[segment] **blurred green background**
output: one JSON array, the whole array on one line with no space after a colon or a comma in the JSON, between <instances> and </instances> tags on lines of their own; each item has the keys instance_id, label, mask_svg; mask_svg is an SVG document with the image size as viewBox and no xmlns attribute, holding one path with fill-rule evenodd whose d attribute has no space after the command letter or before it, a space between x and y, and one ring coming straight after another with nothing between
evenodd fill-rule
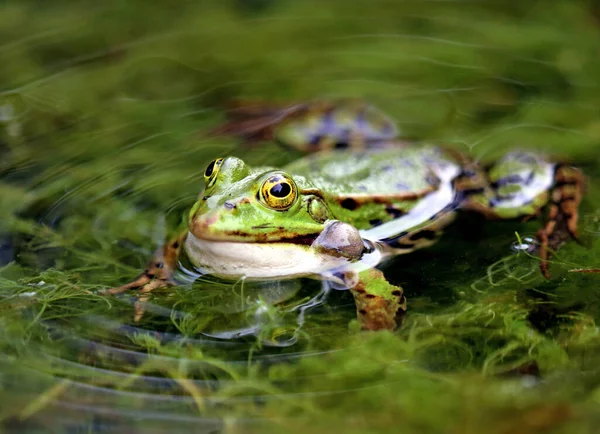
<instances>
[{"instance_id":1,"label":"blurred green background","mask_svg":"<svg viewBox=\"0 0 600 434\"><path fill-rule=\"evenodd\" d=\"M0 3L0 379L0 429L9 432L343 432L483 433L596 432L600 419L600 334L596 323L600 318L599 274L569 274L571 268L600 267L600 190L600 6L593 1L435 1L247 0L176 2L7 1ZM372 102L396 120L404 137L454 146L488 162L514 147L538 149L583 167L590 181L581 212L582 245L570 243L554 258L551 281L540 278L536 260L510 250L517 237L534 235L540 221L487 223L462 218L436 247L404 257L383 268L408 293L410 313L399 333L360 334L347 326L355 313L349 293L336 291L315 308L298 313L320 290L318 282L302 281L250 286L206 279L154 295L150 313L138 326L131 321L133 295L106 300L95 291L131 280L202 189L204 167L215 157L233 154L252 164L280 165L298 156L268 143L249 150L234 139L209 137L204 133L224 120L227 103L238 98L285 102L353 96ZM255 326L256 333L235 339L233 331ZM282 309L271 304L284 299Z\"/></svg>"}]
</instances>

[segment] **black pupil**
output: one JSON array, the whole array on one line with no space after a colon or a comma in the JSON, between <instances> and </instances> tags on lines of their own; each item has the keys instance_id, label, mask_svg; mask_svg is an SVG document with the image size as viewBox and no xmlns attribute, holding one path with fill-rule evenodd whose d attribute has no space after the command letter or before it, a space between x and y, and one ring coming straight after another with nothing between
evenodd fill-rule
<instances>
[{"instance_id":1,"label":"black pupil","mask_svg":"<svg viewBox=\"0 0 600 434\"><path fill-rule=\"evenodd\" d=\"M214 161L210 163L205 172L205 176L208 177L210 177L214 171L215 161Z\"/></svg>"},{"instance_id":2,"label":"black pupil","mask_svg":"<svg viewBox=\"0 0 600 434\"><path fill-rule=\"evenodd\" d=\"M275 197L281 198L285 198L289 195L291 191L291 186L287 183L281 183L274 185L270 190L270 194Z\"/></svg>"}]
</instances>

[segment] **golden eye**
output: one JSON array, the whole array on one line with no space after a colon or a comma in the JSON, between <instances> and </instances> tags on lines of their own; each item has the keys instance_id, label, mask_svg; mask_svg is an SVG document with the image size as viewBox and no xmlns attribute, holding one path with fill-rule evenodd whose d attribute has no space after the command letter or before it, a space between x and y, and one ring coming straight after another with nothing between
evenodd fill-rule
<instances>
[{"instance_id":1,"label":"golden eye","mask_svg":"<svg viewBox=\"0 0 600 434\"><path fill-rule=\"evenodd\" d=\"M204 176L206 183L206 188L210 188L215 182L220 168L224 160L223 158L218 158L209 164L205 171Z\"/></svg>"},{"instance_id":2,"label":"golden eye","mask_svg":"<svg viewBox=\"0 0 600 434\"><path fill-rule=\"evenodd\" d=\"M288 176L284 174L275 174L266 179L263 183L260 190L260 199L270 208L280 211L287 210L294 204L297 197L297 188L293 180Z\"/></svg>"}]
</instances>

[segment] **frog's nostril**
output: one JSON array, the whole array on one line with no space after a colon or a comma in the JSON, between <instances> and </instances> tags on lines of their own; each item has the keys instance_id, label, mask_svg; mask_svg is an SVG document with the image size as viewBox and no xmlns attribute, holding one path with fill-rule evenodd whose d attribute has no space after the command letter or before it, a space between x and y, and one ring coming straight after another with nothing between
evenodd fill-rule
<instances>
[{"instance_id":1,"label":"frog's nostril","mask_svg":"<svg viewBox=\"0 0 600 434\"><path fill-rule=\"evenodd\" d=\"M236 205L234 203L227 201L224 203L224 207L227 209L235 209L236 207Z\"/></svg>"}]
</instances>

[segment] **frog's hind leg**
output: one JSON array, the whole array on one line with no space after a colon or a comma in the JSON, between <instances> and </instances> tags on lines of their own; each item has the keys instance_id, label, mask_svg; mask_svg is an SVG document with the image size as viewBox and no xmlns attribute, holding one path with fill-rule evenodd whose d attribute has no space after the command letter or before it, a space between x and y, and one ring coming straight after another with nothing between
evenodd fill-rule
<instances>
[{"instance_id":1,"label":"frog's hind leg","mask_svg":"<svg viewBox=\"0 0 600 434\"><path fill-rule=\"evenodd\" d=\"M578 240L578 210L585 186L585 178L581 171L569 166L557 166L555 173L555 181L551 197L546 224L537 232L536 237L540 245L539 254L541 261L540 268L545 277L549 279L548 263L552 251L557 250L560 246L571 238Z\"/></svg>"},{"instance_id":2,"label":"frog's hind leg","mask_svg":"<svg viewBox=\"0 0 600 434\"><path fill-rule=\"evenodd\" d=\"M554 251L571 238L577 238L578 209L584 188L585 178L579 170L572 167L550 163L539 155L527 152L514 152L507 155L488 170L485 182L481 171L470 172L467 181L459 179L457 190L463 194L461 208L478 212L491 219L509 219L521 217L528 218L539 215L542 208L549 204L547 221L536 235L539 245L538 253L541 260L540 269L545 277L549 278L548 265L552 251Z\"/></svg>"},{"instance_id":3,"label":"frog's hind leg","mask_svg":"<svg viewBox=\"0 0 600 434\"><path fill-rule=\"evenodd\" d=\"M230 104L230 108L227 112L227 120L222 124L211 130L208 134L219 136L232 136L241 138L247 144L251 144L263 141L272 140L274 135L274 128L290 116L305 112L307 108L305 104L283 105L276 105L258 101L236 101Z\"/></svg>"},{"instance_id":4,"label":"frog's hind leg","mask_svg":"<svg viewBox=\"0 0 600 434\"><path fill-rule=\"evenodd\" d=\"M398 130L392 119L371 105L359 100L341 100L335 101L318 100L309 102L279 106L266 103L258 103L239 105L228 113L228 121L212 130L212 135L226 135L240 137L247 143L269 140L273 140L286 147L309 153L347 149L359 151L372 148L385 148L405 145L404 141L396 141Z\"/></svg>"}]
</instances>

